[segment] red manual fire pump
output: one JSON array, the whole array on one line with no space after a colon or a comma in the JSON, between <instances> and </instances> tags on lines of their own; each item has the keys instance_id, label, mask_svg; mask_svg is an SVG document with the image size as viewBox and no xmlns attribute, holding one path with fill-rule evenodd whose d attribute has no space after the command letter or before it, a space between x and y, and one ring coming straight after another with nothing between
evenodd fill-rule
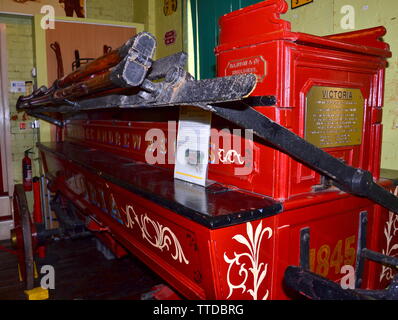
<instances>
[{"instance_id":1,"label":"red manual fire pump","mask_svg":"<svg viewBox=\"0 0 398 320\"><path fill-rule=\"evenodd\" d=\"M397 181L380 178L380 160L385 67L391 54L388 44L380 40L387 30L382 27L323 37L290 31L290 24L279 17L289 8L284 0L268 0L223 16L220 20L220 43L216 49L218 78L196 80L184 70L186 54L180 53L154 61L155 39L148 33L140 33L125 44L57 81L51 88L41 88L31 96L19 98L17 107L31 115L50 122L63 130L63 141L38 144L51 190L58 193L52 203L61 225L61 233L77 235L92 230L118 257L131 251L187 299L293 299L299 293L314 299L396 299L398 227ZM208 183L200 186L173 178L174 163L148 163L146 156L151 149L168 159L174 159L173 147L180 128L175 125L192 106L210 116L212 133L224 138L209 145ZM199 172L204 153L189 147L181 155L194 172ZM24 200L16 203L22 225L29 226ZM36 239L48 239L52 232L39 230L35 234ZM32 244L30 228L25 226L22 238ZM160 139L146 139L153 130L165 133ZM21 188L16 188L16 199L23 199ZM252 135L237 134L242 128Z\"/></svg>"}]
</instances>

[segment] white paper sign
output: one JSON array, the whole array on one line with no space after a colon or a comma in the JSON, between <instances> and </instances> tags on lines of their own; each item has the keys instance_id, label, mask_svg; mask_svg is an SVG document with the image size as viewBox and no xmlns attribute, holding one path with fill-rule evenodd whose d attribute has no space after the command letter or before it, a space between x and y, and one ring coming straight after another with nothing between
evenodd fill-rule
<instances>
[{"instance_id":1,"label":"white paper sign","mask_svg":"<svg viewBox=\"0 0 398 320\"><path fill-rule=\"evenodd\" d=\"M10 86L10 92L13 93L25 93L26 90L25 85L25 81L11 81Z\"/></svg>"},{"instance_id":2,"label":"white paper sign","mask_svg":"<svg viewBox=\"0 0 398 320\"><path fill-rule=\"evenodd\" d=\"M211 128L211 113L194 107L180 107L180 114L177 141L176 160L174 174L175 178L190 182L204 186L206 185L207 177L209 153L209 144Z\"/></svg>"}]
</instances>

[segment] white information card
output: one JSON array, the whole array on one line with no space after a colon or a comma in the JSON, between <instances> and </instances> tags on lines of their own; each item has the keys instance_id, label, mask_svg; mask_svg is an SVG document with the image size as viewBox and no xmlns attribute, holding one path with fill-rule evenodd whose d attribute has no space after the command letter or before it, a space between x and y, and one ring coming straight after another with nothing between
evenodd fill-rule
<instances>
[{"instance_id":1,"label":"white information card","mask_svg":"<svg viewBox=\"0 0 398 320\"><path fill-rule=\"evenodd\" d=\"M206 186L209 154L209 145L211 130L211 112L205 111L201 109L193 107L184 107L186 106L180 108L180 116L178 128L176 155L176 160L174 174L175 178L204 186Z\"/></svg>"}]
</instances>

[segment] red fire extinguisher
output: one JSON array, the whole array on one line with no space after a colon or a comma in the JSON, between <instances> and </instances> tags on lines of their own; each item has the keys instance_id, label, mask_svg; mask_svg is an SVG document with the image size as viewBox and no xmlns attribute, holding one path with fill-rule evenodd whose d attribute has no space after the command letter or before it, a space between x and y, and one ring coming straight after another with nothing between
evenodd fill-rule
<instances>
[{"instance_id":1,"label":"red fire extinguisher","mask_svg":"<svg viewBox=\"0 0 398 320\"><path fill-rule=\"evenodd\" d=\"M32 162L30 158L29 157L29 153L34 153L29 151L33 148L30 148L24 152L25 155L22 161L23 178L23 182L24 190L27 191L32 191L33 187L32 178Z\"/></svg>"}]
</instances>

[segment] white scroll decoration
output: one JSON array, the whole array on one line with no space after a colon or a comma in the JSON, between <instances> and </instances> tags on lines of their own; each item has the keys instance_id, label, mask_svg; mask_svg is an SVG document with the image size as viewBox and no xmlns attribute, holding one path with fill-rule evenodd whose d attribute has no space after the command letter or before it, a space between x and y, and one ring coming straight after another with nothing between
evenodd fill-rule
<instances>
[{"instance_id":1,"label":"white scroll decoration","mask_svg":"<svg viewBox=\"0 0 398 320\"><path fill-rule=\"evenodd\" d=\"M218 156L219 154L219 160L224 164L231 164L236 162L237 163L241 165L243 165L245 162L242 158L241 154L234 150L230 150L227 152L226 153L224 149L219 149Z\"/></svg>"},{"instance_id":2,"label":"white scroll decoration","mask_svg":"<svg viewBox=\"0 0 398 320\"><path fill-rule=\"evenodd\" d=\"M394 257L398 256L398 243L393 244L392 241L394 237L398 234L398 215L392 212L389 212L389 217L388 221L386 221L384 229L384 234L386 238L386 249L382 249L382 254ZM389 267L383 265L382 270L380 274L380 283L384 278L389 281L393 279L394 275L393 269ZM398 194L398 187L396 187L394 194L396 197Z\"/></svg>"},{"instance_id":3,"label":"white scroll decoration","mask_svg":"<svg viewBox=\"0 0 398 320\"><path fill-rule=\"evenodd\" d=\"M227 299L230 297L235 289L242 289L242 294L247 292L252 296L253 300L258 300L258 290L266 276L268 265L262 262L260 264L259 260L261 245L264 234L268 233L268 239L270 239L273 233L272 229L268 227L262 229L262 222L260 222L256 229L255 233L253 233L253 227L249 221L246 225L247 238L240 234L235 235L232 239L244 245L248 248L248 252L238 253L234 252L234 256L231 260L224 251L224 261L229 264L227 278L228 285L230 290ZM231 273L234 266L239 267L238 274L243 280L238 284L233 284L231 281ZM250 266L246 266L246 263L242 262L243 258L244 257L248 258L251 264ZM262 300L266 300L269 294L269 290L267 290ZM251 278L252 280L252 288L248 289Z\"/></svg>"},{"instance_id":4,"label":"white scroll decoration","mask_svg":"<svg viewBox=\"0 0 398 320\"><path fill-rule=\"evenodd\" d=\"M153 220L146 215L148 214L141 214L139 218L132 205L127 205L125 211L127 220L126 225L127 227L132 229L136 221L142 233L142 238L146 240L150 244L161 251L165 249L170 252L170 246L174 245L175 252L171 254L172 258L179 261L181 263L189 264L189 262L186 258L183 251L182 247L178 239L174 233L167 227L165 227L158 222ZM135 222L134 222L130 214L133 214ZM154 231L154 234L148 231L148 226L150 231Z\"/></svg>"}]
</instances>

